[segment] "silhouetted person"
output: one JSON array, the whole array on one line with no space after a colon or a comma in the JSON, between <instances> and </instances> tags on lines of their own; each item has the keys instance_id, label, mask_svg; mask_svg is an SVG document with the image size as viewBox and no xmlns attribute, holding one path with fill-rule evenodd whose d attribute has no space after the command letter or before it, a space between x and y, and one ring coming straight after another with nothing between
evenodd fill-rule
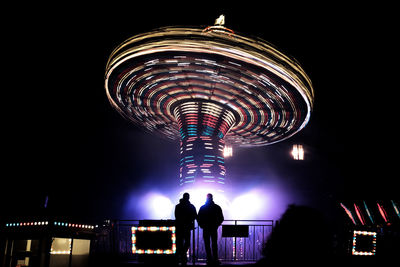
<instances>
[{"instance_id":1,"label":"silhouetted person","mask_svg":"<svg viewBox=\"0 0 400 267\"><path fill-rule=\"evenodd\" d=\"M290 205L280 219L270 235L263 250L264 258L258 262L259 265L272 266L331 266L331 256L332 242L330 229L323 215L318 211L312 208L304 206Z\"/></svg>"},{"instance_id":2,"label":"silhouetted person","mask_svg":"<svg viewBox=\"0 0 400 267\"><path fill-rule=\"evenodd\" d=\"M221 225L224 220L222 210L220 206L214 203L212 194L207 194L207 198L206 202L200 209L198 215L198 222L199 226L203 229L203 236L205 248L207 256L207 264L219 264L218 255L218 235L217 231L219 226ZM211 254L210 242L210 238L212 243L212 252Z\"/></svg>"},{"instance_id":3,"label":"silhouetted person","mask_svg":"<svg viewBox=\"0 0 400 267\"><path fill-rule=\"evenodd\" d=\"M194 221L197 216L196 208L190 203L189 198L190 198L189 193L184 193L182 198L179 203L175 207L176 229L176 236L177 254L178 260L183 264L181 265L186 265L187 261L187 252L190 246L190 236L191 232L194 228Z\"/></svg>"}]
</instances>

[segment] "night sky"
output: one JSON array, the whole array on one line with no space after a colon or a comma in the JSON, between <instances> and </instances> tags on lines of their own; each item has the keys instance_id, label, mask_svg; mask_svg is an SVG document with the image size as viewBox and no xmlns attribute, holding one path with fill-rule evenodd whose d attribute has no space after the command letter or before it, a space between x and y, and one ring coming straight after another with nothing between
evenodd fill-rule
<instances>
[{"instance_id":1,"label":"night sky","mask_svg":"<svg viewBox=\"0 0 400 267\"><path fill-rule=\"evenodd\" d=\"M274 45L281 51L296 58L312 80L315 92L315 104L309 124L294 137L274 145L254 148L234 148L234 157L226 160L227 176L236 185L280 188L296 203L314 206L326 211L334 209L340 201L353 200L399 199L398 186L398 103L398 46L395 40L398 29L390 12L394 8L389 6L291 6L288 2L280 5L218 6L205 4L195 8L192 4L158 6L154 3L125 6L110 1L110 5L94 6L16 6L8 9L11 15L2 34L2 64L7 69L2 72L2 167L0 210L1 217L48 214L90 219L109 218L135 218L135 214L126 213L126 205L138 191L150 189L163 192L178 182L179 144L167 141L146 133L122 118L109 104L104 87L104 73L108 56L116 46L131 36L163 26L186 25L212 25L219 14L225 14L227 27L244 34L261 37ZM306 150L306 161L293 161L290 156L291 146L295 143L302 143ZM49 196L48 209L44 209L45 196Z\"/></svg>"}]
</instances>

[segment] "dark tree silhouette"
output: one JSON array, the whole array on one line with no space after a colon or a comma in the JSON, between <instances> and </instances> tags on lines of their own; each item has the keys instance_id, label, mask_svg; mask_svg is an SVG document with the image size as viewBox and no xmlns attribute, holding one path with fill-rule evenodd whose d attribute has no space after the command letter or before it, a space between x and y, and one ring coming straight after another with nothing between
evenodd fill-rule
<instances>
[{"instance_id":1,"label":"dark tree silhouette","mask_svg":"<svg viewBox=\"0 0 400 267\"><path fill-rule=\"evenodd\" d=\"M290 205L277 224L263 248L264 259L260 260L259 265L278 266L287 266L284 264L307 264L307 266L316 264L324 266L331 257L331 234L327 223L323 215L318 211L310 207L294 205Z\"/></svg>"}]
</instances>

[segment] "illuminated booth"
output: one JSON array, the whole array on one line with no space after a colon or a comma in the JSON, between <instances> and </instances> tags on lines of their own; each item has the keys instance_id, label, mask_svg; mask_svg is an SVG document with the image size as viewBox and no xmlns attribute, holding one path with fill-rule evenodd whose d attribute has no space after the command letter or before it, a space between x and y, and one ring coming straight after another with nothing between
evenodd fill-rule
<instances>
[{"instance_id":1,"label":"illuminated booth","mask_svg":"<svg viewBox=\"0 0 400 267\"><path fill-rule=\"evenodd\" d=\"M89 266L90 255L92 248L92 242L96 237L97 226L89 224L84 224L62 220L18 220L6 222L1 224L1 241L0 245L1 251L1 266L32 266L55 267L78 267Z\"/></svg>"}]
</instances>

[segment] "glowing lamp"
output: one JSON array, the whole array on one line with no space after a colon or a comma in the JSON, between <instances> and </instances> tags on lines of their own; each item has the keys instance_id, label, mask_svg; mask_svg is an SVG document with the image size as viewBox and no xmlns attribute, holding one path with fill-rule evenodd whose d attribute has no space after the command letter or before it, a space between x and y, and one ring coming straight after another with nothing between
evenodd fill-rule
<instances>
[{"instance_id":1,"label":"glowing lamp","mask_svg":"<svg viewBox=\"0 0 400 267\"><path fill-rule=\"evenodd\" d=\"M231 157L232 157L233 154L233 150L231 146L225 146L224 149L223 154L224 158Z\"/></svg>"},{"instance_id":2,"label":"glowing lamp","mask_svg":"<svg viewBox=\"0 0 400 267\"><path fill-rule=\"evenodd\" d=\"M169 198L161 194L152 192L146 195L142 200L142 205L145 205L148 210L148 212L149 216L153 219L169 219L172 213L173 215L174 205Z\"/></svg>"},{"instance_id":3,"label":"glowing lamp","mask_svg":"<svg viewBox=\"0 0 400 267\"><path fill-rule=\"evenodd\" d=\"M252 190L240 195L233 199L230 208L230 214L233 218L238 219L242 219L244 220L249 218L256 219L261 219L269 209L270 207L267 195L260 190Z\"/></svg>"},{"instance_id":4,"label":"glowing lamp","mask_svg":"<svg viewBox=\"0 0 400 267\"><path fill-rule=\"evenodd\" d=\"M303 146L298 144L294 144L292 150L291 154L292 154L294 160L304 160L304 150Z\"/></svg>"}]
</instances>

